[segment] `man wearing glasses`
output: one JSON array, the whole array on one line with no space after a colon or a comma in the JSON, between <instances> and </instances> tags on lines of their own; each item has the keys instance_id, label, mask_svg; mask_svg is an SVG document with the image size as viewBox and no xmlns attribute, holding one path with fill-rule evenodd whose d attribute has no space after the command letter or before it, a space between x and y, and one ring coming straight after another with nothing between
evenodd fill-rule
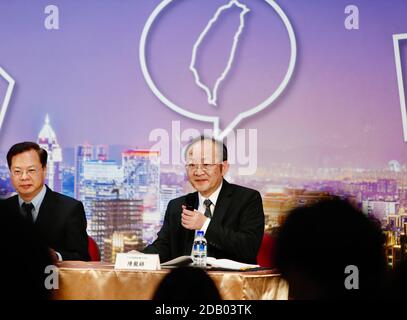
<instances>
[{"instance_id":1,"label":"man wearing glasses","mask_svg":"<svg viewBox=\"0 0 407 320\"><path fill-rule=\"evenodd\" d=\"M88 240L86 230L86 220L84 208L81 202L53 191L45 185L45 181L47 169L47 152L34 142L24 142L13 145L7 153L7 160L12 183L17 193L18 194L4 201L3 205L8 213L19 215L37 230L40 236L50 248L54 260L89 260L88 249Z\"/></svg>"},{"instance_id":2,"label":"man wearing glasses","mask_svg":"<svg viewBox=\"0 0 407 320\"><path fill-rule=\"evenodd\" d=\"M198 191L170 201L165 214L164 223L155 241L143 250L144 253L159 253L160 261L164 262L183 255L190 255L196 230L203 230L208 243L208 256L229 259L245 263L255 264L258 251L262 240L264 229L264 215L261 196L258 191L229 183L223 178L229 168L226 145L209 137L202 136L192 141L187 147L185 154L187 176L190 183Z\"/></svg>"}]
</instances>

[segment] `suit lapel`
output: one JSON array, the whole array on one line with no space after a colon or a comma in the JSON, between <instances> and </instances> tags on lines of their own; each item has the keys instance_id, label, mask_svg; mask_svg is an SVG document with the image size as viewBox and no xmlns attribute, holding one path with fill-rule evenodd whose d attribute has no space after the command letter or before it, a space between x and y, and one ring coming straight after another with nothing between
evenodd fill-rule
<instances>
[{"instance_id":1,"label":"suit lapel","mask_svg":"<svg viewBox=\"0 0 407 320\"><path fill-rule=\"evenodd\" d=\"M223 180L223 184L218 198L216 204L213 215L213 220L212 222L220 225L228 209L231 202L231 198L233 191L233 190L229 183L225 180Z\"/></svg>"},{"instance_id":2,"label":"suit lapel","mask_svg":"<svg viewBox=\"0 0 407 320\"><path fill-rule=\"evenodd\" d=\"M24 215L19 203L18 196L16 195L10 200L12 201L10 210L13 212L15 211L15 214L17 214L23 217L24 217Z\"/></svg>"},{"instance_id":3,"label":"suit lapel","mask_svg":"<svg viewBox=\"0 0 407 320\"><path fill-rule=\"evenodd\" d=\"M223 179L223 184L217 201L213 215L213 222L220 225L229 207L231 202L231 198L233 191L233 189L227 181ZM185 252L184 254L188 255L191 253L193 240L194 240L195 232L192 230L187 230L185 237ZM187 195L186 201L190 201L187 203L191 203L193 201L195 209L198 209L199 203L198 191Z\"/></svg>"},{"instance_id":4,"label":"suit lapel","mask_svg":"<svg viewBox=\"0 0 407 320\"><path fill-rule=\"evenodd\" d=\"M36 222L36 225L43 225L47 226L48 224L47 222L49 215L48 213L50 213L54 212L55 201L53 201L53 191L51 191L47 186L47 190L43 200L41 204L40 208Z\"/></svg>"}]
</instances>

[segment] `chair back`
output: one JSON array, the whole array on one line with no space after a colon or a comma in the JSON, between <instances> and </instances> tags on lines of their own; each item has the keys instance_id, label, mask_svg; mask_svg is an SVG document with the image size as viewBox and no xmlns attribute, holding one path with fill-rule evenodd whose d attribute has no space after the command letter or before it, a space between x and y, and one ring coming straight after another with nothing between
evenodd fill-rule
<instances>
[{"instance_id":1,"label":"chair back","mask_svg":"<svg viewBox=\"0 0 407 320\"><path fill-rule=\"evenodd\" d=\"M274 260L275 240L270 234L266 233L265 233L262 240L261 246L258 253L257 258L257 264L261 266L262 267L273 268L275 265Z\"/></svg>"},{"instance_id":2,"label":"chair back","mask_svg":"<svg viewBox=\"0 0 407 320\"><path fill-rule=\"evenodd\" d=\"M100 261L100 252L97 244L95 241L92 237L88 236L88 251L90 259L90 261Z\"/></svg>"}]
</instances>

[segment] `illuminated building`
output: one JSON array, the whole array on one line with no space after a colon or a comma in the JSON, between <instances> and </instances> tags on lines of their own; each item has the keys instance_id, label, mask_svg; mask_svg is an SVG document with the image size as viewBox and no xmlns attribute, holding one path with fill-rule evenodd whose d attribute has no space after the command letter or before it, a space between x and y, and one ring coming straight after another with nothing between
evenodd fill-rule
<instances>
[{"instance_id":1,"label":"illuminated building","mask_svg":"<svg viewBox=\"0 0 407 320\"><path fill-rule=\"evenodd\" d=\"M166 209L169 202L169 201L178 197L182 196L182 190L180 186L172 185L173 186L162 185L160 189L160 210L161 222L163 221Z\"/></svg>"},{"instance_id":2,"label":"illuminated building","mask_svg":"<svg viewBox=\"0 0 407 320\"><path fill-rule=\"evenodd\" d=\"M375 218L381 222L381 223L385 223L389 215L393 215L396 214L397 210L397 202L392 201L386 202L388 201L371 201L367 200L362 202L362 209L364 213Z\"/></svg>"},{"instance_id":3,"label":"illuminated building","mask_svg":"<svg viewBox=\"0 0 407 320\"><path fill-rule=\"evenodd\" d=\"M7 165L4 165L0 164L0 199L10 197L15 191L13 186L12 185L9 175L9 169Z\"/></svg>"},{"instance_id":4,"label":"illuminated building","mask_svg":"<svg viewBox=\"0 0 407 320\"><path fill-rule=\"evenodd\" d=\"M141 251L145 247L145 243L138 237L132 232L117 232L115 231L112 236L104 240L104 261L107 262L115 263L117 253L130 252L128 251L134 250Z\"/></svg>"},{"instance_id":5,"label":"illuminated building","mask_svg":"<svg viewBox=\"0 0 407 320\"><path fill-rule=\"evenodd\" d=\"M57 192L61 192L62 188L62 175L60 171L60 167L62 160L62 151L57 141L56 135L53 129L50 124L50 120L48 114L47 114L45 118L45 123L40 131L37 141L40 147L46 150L48 154L46 184L53 190Z\"/></svg>"},{"instance_id":6,"label":"illuminated building","mask_svg":"<svg viewBox=\"0 0 407 320\"><path fill-rule=\"evenodd\" d=\"M333 198L328 193L320 191L306 191L303 189L275 188L271 188L263 195L263 207L265 215L265 231L270 232L274 227L278 227L281 223L282 220L288 212L298 206L309 205L323 199Z\"/></svg>"},{"instance_id":7,"label":"illuminated building","mask_svg":"<svg viewBox=\"0 0 407 320\"><path fill-rule=\"evenodd\" d=\"M80 145L76 146L75 155L75 184L74 182L75 190L75 196L78 200L79 199L81 198L80 193L81 188L83 184L83 179L84 163L89 160L93 160L93 148L91 145L85 144L84 145Z\"/></svg>"},{"instance_id":8,"label":"illuminated building","mask_svg":"<svg viewBox=\"0 0 407 320\"><path fill-rule=\"evenodd\" d=\"M388 214L385 218L387 227L398 229L402 230L404 226L404 221L403 216L401 216L397 214Z\"/></svg>"},{"instance_id":9,"label":"illuminated building","mask_svg":"<svg viewBox=\"0 0 407 320\"><path fill-rule=\"evenodd\" d=\"M96 148L96 159L101 161L105 161L108 160L108 146L106 145L97 145Z\"/></svg>"},{"instance_id":10,"label":"illuminated building","mask_svg":"<svg viewBox=\"0 0 407 320\"><path fill-rule=\"evenodd\" d=\"M75 183L74 184L75 176L75 169L76 168L65 165L63 165L61 169L62 173L62 194L66 195L70 197L75 197L74 191Z\"/></svg>"},{"instance_id":11,"label":"illuminated building","mask_svg":"<svg viewBox=\"0 0 407 320\"><path fill-rule=\"evenodd\" d=\"M126 199L143 199L145 211L154 212L159 213L160 177L160 156L159 151L141 150L128 150L122 153L122 164L124 172L124 195Z\"/></svg>"},{"instance_id":12,"label":"illuminated building","mask_svg":"<svg viewBox=\"0 0 407 320\"><path fill-rule=\"evenodd\" d=\"M397 181L394 179L378 179L377 184L377 192L384 195L393 194L397 194Z\"/></svg>"},{"instance_id":13,"label":"illuminated building","mask_svg":"<svg viewBox=\"0 0 407 320\"><path fill-rule=\"evenodd\" d=\"M129 232L135 236L135 239L141 241L143 233L143 221L142 217L143 211L143 200L133 200L115 199L113 200L96 200L92 202L92 217L89 226L89 234L97 243L101 252L102 260L105 259L104 253L105 243L105 239L111 239L114 232Z\"/></svg>"},{"instance_id":14,"label":"illuminated building","mask_svg":"<svg viewBox=\"0 0 407 320\"><path fill-rule=\"evenodd\" d=\"M162 185L160 189L160 207L159 214L148 214L144 216L143 223L143 239L149 244L153 242L157 238L157 234L163 224L165 214L168 203L171 200L181 196L183 194L182 190L182 186L176 185L166 186L168 185Z\"/></svg>"},{"instance_id":15,"label":"illuminated building","mask_svg":"<svg viewBox=\"0 0 407 320\"><path fill-rule=\"evenodd\" d=\"M116 161L88 160L83 162L83 173L80 185L79 200L83 202L88 221L90 220L92 215L92 210L91 205L93 201L114 199L118 198L117 193L121 193L123 178L123 170L117 165Z\"/></svg>"},{"instance_id":16,"label":"illuminated building","mask_svg":"<svg viewBox=\"0 0 407 320\"><path fill-rule=\"evenodd\" d=\"M279 222L280 216L283 216L290 210L294 207L294 199L290 196L284 193L282 189L280 193L278 190L271 192L266 192L263 196L263 206L265 217L265 231L269 232L275 227L279 226Z\"/></svg>"}]
</instances>

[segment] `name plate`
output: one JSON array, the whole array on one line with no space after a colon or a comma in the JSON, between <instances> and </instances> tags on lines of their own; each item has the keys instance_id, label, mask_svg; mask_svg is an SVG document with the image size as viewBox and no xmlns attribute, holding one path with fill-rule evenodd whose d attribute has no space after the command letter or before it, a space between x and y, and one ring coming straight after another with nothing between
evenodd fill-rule
<instances>
[{"instance_id":1,"label":"name plate","mask_svg":"<svg viewBox=\"0 0 407 320\"><path fill-rule=\"evenodd\" d=\"M157 254L148 254L126 253L118 253L116 256L115 269L122 270L161 270L159 255Z\"/></svg>"}]
</instances>

